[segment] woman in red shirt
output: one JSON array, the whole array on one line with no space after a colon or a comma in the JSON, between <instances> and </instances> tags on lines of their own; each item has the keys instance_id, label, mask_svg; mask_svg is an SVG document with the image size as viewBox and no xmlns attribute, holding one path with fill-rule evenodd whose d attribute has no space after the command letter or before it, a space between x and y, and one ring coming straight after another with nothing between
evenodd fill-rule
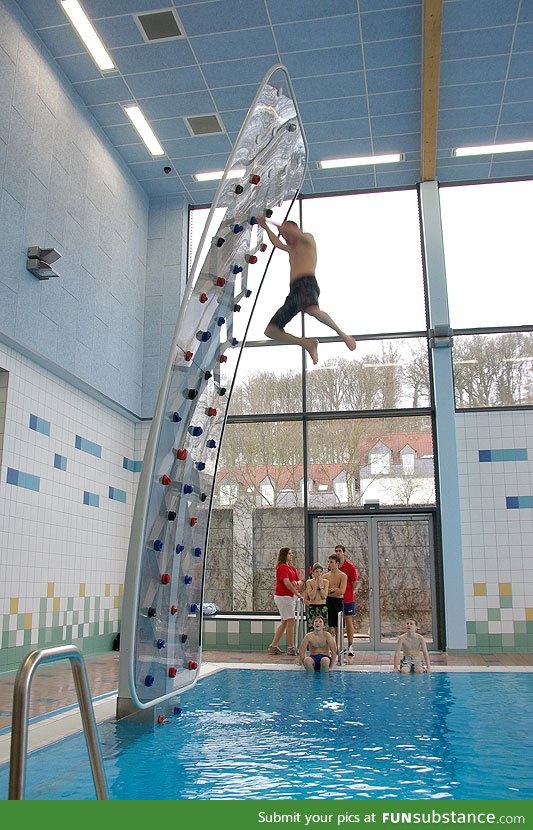
<instances>
[{"instance_id":1,"label":"woman in red shirt","mask_svg":"<svg viewBox=\"0 0 533 830\"><path fill-rule=\"evenodd\" d=\"M281 622L277 628L272 642L268 649L269 654L282 654L281 650L278 646L279 641L285 632L287 640L287 654L294 656L296 655L294 644L295 616L295 607L296 597L301 597L301 589L297 571L293 565L294 554L290 548L285 547L280 549L276 564L276 582L274 599L281 617Z\"/></svg>"}]
</instances>

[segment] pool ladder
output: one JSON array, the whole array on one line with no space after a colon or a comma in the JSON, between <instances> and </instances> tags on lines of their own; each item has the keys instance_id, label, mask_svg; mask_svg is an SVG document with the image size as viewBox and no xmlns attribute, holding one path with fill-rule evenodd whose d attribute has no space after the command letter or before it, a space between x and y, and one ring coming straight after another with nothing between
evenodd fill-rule
<instances>
[{"instance_id":1,"label":"pool ladder","mask_svg":"<svg viewBox=\"0 0 533 830\"><path fill-rule=\"evenodd\" d=\"M39 664L54 662L64 659L69 659L74 679L83 727L96 793L98 800L109 800L108 787L102 760L102 756L83 655L75 645L65 645L51 648L36 650L27 655L17 673L14 684L8 800L23 800L25 788L30 688L34 673Z\"/></svg>"}]
</instances>

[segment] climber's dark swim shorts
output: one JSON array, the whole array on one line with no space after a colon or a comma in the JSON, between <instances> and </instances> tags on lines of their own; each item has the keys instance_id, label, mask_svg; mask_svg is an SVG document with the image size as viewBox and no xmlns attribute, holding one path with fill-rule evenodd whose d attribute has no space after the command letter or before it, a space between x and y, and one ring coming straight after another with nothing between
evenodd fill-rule
<instances>
[{"instance_id":1,"label":"climber's dark swim shorts","mask_svg":"<svg viewBox=\"0 0 533 830\"><path fill-rule=\"evenodd\" d=\"M297 313L303 311L308 307L314 305L318 305L318 300L320 293L320 289L314 275L305 275L295 280L291 285L289 293L283 305L273 316L269 324L273 324L282 329L294 318Z\"/></svg>"}]
</instances>

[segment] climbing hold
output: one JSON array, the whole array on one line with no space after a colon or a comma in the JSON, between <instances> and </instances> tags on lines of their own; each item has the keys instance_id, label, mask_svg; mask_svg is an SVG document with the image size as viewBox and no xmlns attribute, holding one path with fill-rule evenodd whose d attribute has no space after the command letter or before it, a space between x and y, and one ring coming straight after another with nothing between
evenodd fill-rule
<instances>
[{"instance_id":1,"label":"climbing hold","mask_svg":"<svg viewBox=\"0 0 533 830\"><path fill-rule=\"evenodd\" d=\"M226 389L225 387L220 387L219 390L219 394L220 396L224 396L225 395L227 390Z\"/></svg>"},{"instance_id":2,"label":"climbing hold","mask_svg":"<svg viewBox=\"0 0 533 830\"><path fill-rule=\"evenodd\" d=\"M195 603L192 603L190 607L190 612L194 614L198 612L199 608L199 605Z\"/></svg>"},{"instance_id":3,"label":"climbing hold","mask_svg":"<svg viewBox=\"0 0 533 830\"><path fill-rule=\"evenodd\" d=\"M207 494L204 492L202 492L200 496L200 500L203 502L205 502L207 498Z\"/></svg>"},{"instance_id":4,"label":"climbing hold","mask_svg":"<svg viewBox=\"0 0 533 830\"><path fill-rule=\"evenodd\" d=\"M175 550L176 554L180 554L184 549L184 546L181 544L177 544Z\"/></svg>"},{"instance_id":5,"label":"climbing hold","mask_svg":"<svg viewBox=\"0 0 533 830\"><path fill-rule=\"evenodd\" d=\"M198 392L198 390L192 389L188 389L184 391L185 397L191 400L192 400L197 396Z\"/></svg>"},{"instance_id":6,"label":"climbing hold","mask_svg":"<svg viewBox=\"0 0 533 830\"><path fill-rule=\"evenodd\" d=\"M223 317L218 317L216 322L219 327L225 324L225 318Z\"/></svg>"},{"instance_id":7,"label":"climbing hold","mask_svg":"<svg viewBox=\"0 0 533 830\"><path fill-rule=\"evenodd\" d=\"M194 670L198 668L198 663L195 661L189 660L187 665L189 670Z\"/></svg>"},{"instance_id":8,"label":"climbing hold","mask_svg":"<svg viewBox=\"0 0 533 830\"><path fill-rule=\"evenodd\" d=\"M172 420L174 423L178 423L181 422L182 418L179 413L180 412L174 412L172 415Z\"/></svg>"},{"instance_id":9,"label":"climbing hold","mask_svg":"<svg viewBox=\"0 0 533 830\"><path fill-rule=\"evenodd\" d=\"M260 175L255 174L251 174L249 178L250 183L254 185L257 185L260 181L261 178Z\"/></svg>"},{"instance_id":10,"label":"climbing hold","mask_svg":"<svg viewBox=\"0 0 533 830\"><path fill-rule=\"evenodd\" d=\"M164 715L159 715L157 719L158 724L161 725L165 722L165 718Z\"/></svg>"},{"instance_id":11,"label":"climbing hold","mask_svg":"<svg viewBox=\"0 0 533 830\"><path fill-rule=\"evenodd\" d=\"M249 221L249 224L253 226L254 225L258 223L257 218L254 216L252 216Z\"/></svg>"},{"instance_id":12,"label":"climbing hold","mask_svg":"<svg viewBox=\"0 0 533 830\"><path fill-rule=\"evenodd\" d=\"M163 541L159 539L158 539L154 541L154 550L159 552L160 551L163 549Z\"/></svg>"},{"instance_id":13,"label":"climbing hold","mask_svg":"<svg viewBox=\"0 0 533 830\"><path fill-rule=\"evenodd\" d=\"M226 281L224 277L217 277L215 284L220 287L222 287L225 285Z\"/></svg>"},{"instance_id":14,"label":"climbing hold","mask_svg":"<svg viewBox=\"0 0 533 830\"><path fill-rule=\"evenodd\" d=\"M166 585L170 583L171 579L169 574L165 573L161 575L161 580L162 584Z\"/></svg>"},{"instance_id":15,"label":"climbing hold","mask_svg":"<svg viewBox=\"0 0 533 830\"><path fill-rule=\"evenodd\" d=\"M176 453L177 458L180 460L185 460L187 457L187 450L185 449L178 449Z\"/></svg>"},{"instance_id":16,"label":"climbing hold","mask_svg":"<svg viewBox=\"0 0 533 830\"><path fill-rule=\"evenodd\" d=\"M177 673L177 669L175 667L171 667L168 669L168 673L169 677L173 678L176 677Z\"/></svg>"},{"instance_id":17,"label":"climbing hold","mask_svg":"<svg viewBox=\"0 0 533 830\"><path fill-rule=\"evenodd\" d=\"M148 618L152 618L152 617L156 616L156 608L154 607L149 607L147 613Z\"/></svg>"},{"instance_id":18,"label":"climbing hold","mask_svg":"<svg viewBox=\"0 0 533 830\"><path fill-rule=\"evenodd\" d=\"M292 122L287 125L287 129L289 132L293 132L297 129L297 125L294 123Z\"/></svg>"},{"instance_id":19,"label":"climbing hold","mask_svg":"<svg viewBox=\"0 0 533 830\"><path fill-rule=\"evenodd\" d=\"M232 270L232 273L235 275L242 272L243 270L242 266L236 265L235 265Z\"/></svg>"},{"instance_id":20,"label":"climbing hold","mask_svg":"<svg viewBox=\"0 0 533 830\"><path fill-rule=\"evenodd\" d=\"M198 331L196 335L197 339L201 341L202 342L207 342L211 337L211 333L208 331Z\"/></svg>"},{"instance_id":21,"label":"climbing hold","mask_svg":"<svg viewBox=\"0 0 533 830\"><path fill-rule=\"evenodd\" d=\"M241 310L241 306L239 304L235 304L233 308L234 313L235 312L239 312Z\"/></svg>"},{"instance_id":22,"label":"climbing hold","mask_svg":"<svg viewBox=\"0 0 533 830\"><path fill-rule=\"evenodd\" d=\"M206 371L204 374L204 378L205 380L209 380L212 376L212 374L210 371Z\"/></svg>"},{"instance_id":23,"label":"climbing hold","mask_svg":"<svg viewBox=\"0 0 533 830\"><path fill-rule=\"evenodd\" d=\"M157 648L160 649L166 648L166 641L163 639L158 639L156 643Z\"/></svg>"},{"instance_id":24,"label":"climbing hold","mask_svg":"<svg viewBox=\"0 0 533 830\"><path fill-rule=\"evenodd\" d=\"M193 526L194 526L197 524L198 520L198 518L196 517L191 517L190 521L190 525Z\"/></svg>"},{"instance_id":25,"label":"climbing hold","mask_svg":"<svg viewBox=\"0 0 533 830\"><path fill-rule=\"evenodd\" d=\"M267 250L267 246L266 243L262 243L260 247L260 251L263 252L265 252Z\"/></svg>"},{"instance_id":26,"label":"climbing hold","mask_svg":"<svg viewBox=\"0 0 533 830\"><path fill-rule=\"evenodd\" d=\"M145 677L145 681L144 681L146 686L149 687L153 685L155 679L152 675L148 675Z\"/></svg>"},{"instance_id":27,"label":"climbing hold","mask_svg":"<svg viewBox=\"0 0 533 830\"><path fill-rule=\"evenodd\" d=\"M191 360L193 356L193 352L189 350L185 354L185 359L186 361L190 361Z\"/></svg>"},{"instance_id":28,"label":"climbing hold","mask_svg":"<svg viewBox=\"0 0 533 830\"><path fill-rule=\"evenodd\" d=\"M243 226L239 224L235 224L233 228L233 232L236 234L242 232L244 228L243 227Z\"/></svg>"},{"instance_id":29,"label":"climbing hold","mask_svg":"<svg viewBox=\"0 0 533 830\"><path fill-rule=\"evenodd\" d=\"M178 716L181 715L182 711L182 710L180 707L176 706L173 709L173 714L174 716Z\"/></svg>"},{"instance_id":30,"label":"climbing hold","mask_svg":"<svg viewBox=\"0 0 533 830\"><path fill-rule=\"evenodd\" d=\"M176 517L176 512L174 511L169 511L167 515L168 521L175 521Z\"/></svg>"},{"instance_id":31,"label":"climbing hold","mask_svg":"<svg viewBox=\"0 0 533 830\"><path fill-rule=\"evenodd\" d=\"M265 215L268 219L269 218L273 215L273 210L271 209L266 209L265 211Z\"/></svg>"},{"instance_id":32,"label":"climbing hold","mask_svg":"<svg viewBox=\"0 0 533 830\"><path fill-rule=\"evenodd\" d=\"M187 634L182 634L180 637L180 641L183 643L187 642L188 636Z\"/></svg>"},{"instance_id":33,"label":"climbing hold","mask_svg":"<svg viewBox=\"0 0 533 830\"><path fill-rule=\"evenodd\" d=\"M224 363L227 362L227 358L228 359L226 355L220 355L219 360L220 363Z\"/></svg>"},{"instance_id":34,"label":"climbing hold","mask_svg":"<svg viewBox=\"0 0 533 830\"><path fill-rule=\"evenodd\" d=\"M199 557L201 556L202 552L201 548L197 547L196 547L193 552L193 554L195 557Z\"/></svg>"},{"instance_id":35,"label":"climbing hold","mask_svg":"<svg viewBox=\"0 0 533 830\"><path fill-rule=\"evenodd\" d=\"M242 193L244 189L242 185L238 184L235 188L235 193L238 195L242 194Z\"/></svg>"},{"instance_id":36,"label":"climbing hold","mask_svg":"<svg viewBox=\"0 0 533 830\"><path fill-rule=\"evenodd\" d=\"M170 609L170 613L173 615L175 615L178 611L179 610L177 606L176 605L172 605Z\"/></svg>"},{"instance_id":37,"label":"climbing hold","mask_svg":"<svg viewBox=\"0 0 533 830\"><path fill-rule=\"evenodd\" d=\"M216 241L216 246L221 248L225 241L225 239L221 237L219 237Z\"/></svg>"},{"instance_id":38,"label":"climbing hold","mask_svg":"<svg viewBox=\"0 0 533 830\"><path fill-rule=\"evenodd\" d=\"M201 462L196 462L195 467L196 465L197 470L202 471L205 469L205 462L199 461Z\"/></svg>"},{"instance_id":39,"label":"climbing hold","mask_svg":"<svg viewBox=\"0 0 533 830\"><path fill-rule=\"evenodd\" d=\"M245 297L248 298L252 295L252 292L249 288L245 293Z\"/></svg>"},{"instance_id":40,"label":"climbing hold","mask_svg":"<svg viewBox=\"0 0 533 830\"><path fill-rule=\"evenodd\" d=\"M230 343L232 347L236 347L237 346L239 342L236 338L232 338L230 341Z\"/></svg>"},{"instance_id":41,"label":"climbing hold","mask_svg":"<svg viewBox=\"0 0 533 830\"><path fill-rule=\"evenodd\" d=\"M203 432L203 429L199 426L190 426L189 429L189 433L194 436L196 437L200 436Z\"/></svg>"},{"instance_id":42,"label":"climbing hold","mask_svg":"<svg viewBox=\"0 0 533 830\"><path fill-rule=\"evenodd\" d=\"M189 494L193 492L193 486L189 484L184 484L183 490L184 494Z\"/></svg>"},{"instance_id":43,"label":"climbing hold","mask_svg":"<svg viewBox=\"0 0 533 830\"><path fill-rule=\"evenodd\" d=\"M206 441L206 446L209 448L215 448L216 446L216 442L212 439L208 439L210 440Z\"/></svg>"},{"instance_id":44,"label":"climbing hold","mask_svg":"<svg viewBox=\"0 0 533 830\"><path fill-rule=\"evenodd\" d=\"M188 575L187 574L184 578L184 583L187 585L192 584L193 579L192 576Z\"/></svg>"},{"instance_id":45,"label":"climbing hold","mask_svg":"<svg viewBox=\"0 0 533 830\"><path fill-rule=\"evenodd\" d=\"M215 416L217 415L217 411L216 408L210 407L209 406L206 410L206 414L209 416Z\"/></svg>"},{"instance_id":46,"label":"climbing hold","mask_svg":"<svg viewBox=\"0 0 533 830\"><path fill-rule=\"evenodd\" d=\"M246 261L250 264L254 264L257 263L257 256L249 254L248 253L245 257Z\"/></svg>"},{"instance_id":47,"label":"climbing hold","mask_svg":"<svg viewBox=\"0 0 533 830\"><path fill-rule=\"evenodd\" d=\"M172 481L167 475L163 475L160 480L161 484L165 486L171 485Z\"/></svg>"},{"instance_id":48,"label":"climbing hold","mask_svg":"<svg viewBox=\"0 0 533 830\"><path fill-rule=\"evenodd\" d=\"M208 297L206 293L204 292L200 295L199 299L201 303L205 303L207 301Z\"/></svg>"}]
</instances>

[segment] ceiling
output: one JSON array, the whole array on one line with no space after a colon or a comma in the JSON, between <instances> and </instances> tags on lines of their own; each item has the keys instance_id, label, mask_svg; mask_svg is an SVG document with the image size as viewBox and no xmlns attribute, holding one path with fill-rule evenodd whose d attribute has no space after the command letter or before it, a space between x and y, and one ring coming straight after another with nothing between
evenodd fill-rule
<instances>
[{"instance_id":1,"label":"ceiling","mask_svg":"<svg viewBox=\"0 0 533 830\"><path fill-rule=\"evenodd\" d=\"M192 205L210 203L217 183L195 183L193 172L222 169L262 78L273 64L282 63L288 68L309 147L309 168L301 193L310 194L412 185L427 177L446 182L533 176L533 152L455 159L451 151L458 146L533 140L533 0L381 0L80 0L118 68L104 76L96 67L56 0L18 0L19 7L148 195L183 194ZM185 36L164 41L145 42L134 14L173 8ZM166 155L153 160L124 113L122 105L138 102L165 150ZM319 159L401 152L405 160L385 166L318 170ZM225 132L217 135L192 136L183 117L212 113L219 114ZM439 17L442 6L442 31L427 20L428 8ZM421 145L429 149L429 168L421 159ZM173 167L170 175L163 172L166 165Z\"/></svg>"}]
</instances>

